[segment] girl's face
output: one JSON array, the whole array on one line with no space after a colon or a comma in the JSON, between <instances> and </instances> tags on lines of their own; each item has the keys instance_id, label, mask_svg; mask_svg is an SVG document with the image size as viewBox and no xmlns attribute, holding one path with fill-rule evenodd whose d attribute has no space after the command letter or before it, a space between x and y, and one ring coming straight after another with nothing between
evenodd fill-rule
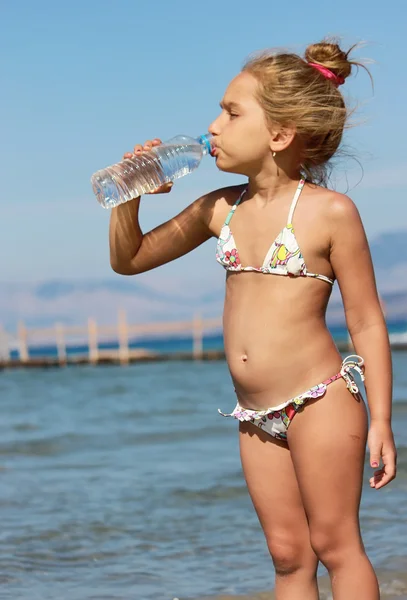
<instances>
[{"instance_id":1,"label":"girl's face","mask_svg":"<svg viewBox=\"0 0 407 600\"><path fill-rule=\"evenodd\" d=\"M221 114L213 121L208 130L214 137L216 165L222 171L252 176L260 172L271 159L272 152L270 146L272 135L268 128L264 112L255 96L258 85L257 80L250 73L242 72L229 84L221 104Z\"/></svg>"}]
</instances>

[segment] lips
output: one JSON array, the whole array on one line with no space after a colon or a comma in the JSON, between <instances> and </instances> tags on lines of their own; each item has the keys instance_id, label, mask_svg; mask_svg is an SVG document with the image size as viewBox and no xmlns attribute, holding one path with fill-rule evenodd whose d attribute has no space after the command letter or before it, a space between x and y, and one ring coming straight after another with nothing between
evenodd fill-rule
<instances>
[{"instance_id":1,"label":"lips","mask_svg":"<svg viewBox=\"0 0 407 600\"><path fill-rule=\"evenodd\" d=\"M212 147L210 154L213 158L214 157L219 153L219 147L218 147L216 142L215 142L214 138L212 138L211 143L211 149Z\"/></svg>"}]
</instances>

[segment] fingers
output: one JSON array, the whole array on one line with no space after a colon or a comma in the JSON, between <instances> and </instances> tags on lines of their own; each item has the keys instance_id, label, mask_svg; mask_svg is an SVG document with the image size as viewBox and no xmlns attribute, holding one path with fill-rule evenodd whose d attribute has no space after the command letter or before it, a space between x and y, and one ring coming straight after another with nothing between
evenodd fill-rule
<instances>
[{"instance_id":1,"label":"fingers","mask_svg":"<svg viewBox=\"0 0 407 600\"><path fill-rule=\"evenodd\" d=\"M383 487L392 481L396 476L397 469L396 468L396 455L394 454L383 456L383 467L380 469L375 471L373 475L369 481L370 487L375 489L379 489Z\"/></svg>"},{"instance_id":2,"label":"fingers","mask_svg":"<svg viewBox=\"0 0 407 600\"><path fill-rule=\"evenodd\" d=\"M381 443L377 441L373 441L369 444L370 454L370 464L372 468L379 468L382 452L382 443Z\"/></svg>"},{"instance_id":3,"label":"fingers","mask_svg":"<svg viewBox=\"0 0 407 600\"><path fill-rule=\"evenodd\" d=\"M370 487L375 489L379 489L379 485L382 481L385 475L384 469L380 469L380 470L375 471L373 475L369 480Z\"/></svg>"},{"instance_id":4,"label":"fingers","mask_svg":"<svg viewBox=\"0 0 407 600\"><path fill-rule=\"evenodd\" d=\"M158 188L153 192L150 193L152 194L156 194L169 193L171 190L173 186L173 182L170 182Z\"/></svg>"},{"instance_id":5,"label":"fingers","mask_svg":"<svg viewBox=\"0 0 407 600\"><path fill-rule=\"evenodd\" d=\"M152 139L154 140L148 140L143 144L145 145L138 144L134 146L133 152L128 152L123 155L123 158L128 159L133 157L134 156L138 156L142 155L143 152L147 152L152 149L152 147L158 146L162 143L161 139L157 138Z\"/></svg>"},{"instance_id":6,"label":"fingers","mask_svg":"<svg viewBox=\"0 0 407 600\"><path fill-rule=\"evenodd\" d=\"M160 139L158 138L153 139L155 140L147 140L144 144L143 146L139 144L134 147L134 153L140 153L143 151L147 151L151 150L153 146L156 146L161 144L162 143Z\"/></svg>"},{"instance_id":7,"label":"fingers","mask_svg":"<svg viewBox=\"0 0 407 600\"><path fill-rule=\"evenodd\" d=\"M153 143L152 145L152 140L147 140L144 144L143 149L144 151L148 151L151 150Z\"/></svg>"},{"instance_id":8,"label":"fingers","mask_svg":"<svg viewBox=\"0 0 407 600\"><path fill-rule=\"evenodd\" d=\"M135 157L140 156L145 152L149 151L154 147L158 146L162 143L161 139L157 138L152 139L154 140L147 140L144 145L138 144L134 146L133 153L129 152L125 153L123 156L124 159L131 159ZM169 193L173 186L173 182L169 182L161 186L152 192L148 192L151 194L158 194Z\"/></svg>"}]
</instances>

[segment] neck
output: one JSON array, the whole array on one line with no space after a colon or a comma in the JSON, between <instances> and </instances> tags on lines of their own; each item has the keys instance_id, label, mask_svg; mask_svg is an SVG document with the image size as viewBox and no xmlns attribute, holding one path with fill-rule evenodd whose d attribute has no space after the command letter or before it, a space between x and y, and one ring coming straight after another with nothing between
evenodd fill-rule
<instances>
[{"instance_id":1,"label":"neck","mask_svg":"<svg viewBox=\"0 0 407 600\"><path fill-rule=\"evenodd\" d=\"M289 193L294 193L295 189L298 185L301 178L301 173L297 170L289 174L279 169L278 175L276 172L272 173L260 173L249 178L248 191L247 193L249 198L253 198L255 196L263 203L270 203Z\"/></svg>"}]
</instances>

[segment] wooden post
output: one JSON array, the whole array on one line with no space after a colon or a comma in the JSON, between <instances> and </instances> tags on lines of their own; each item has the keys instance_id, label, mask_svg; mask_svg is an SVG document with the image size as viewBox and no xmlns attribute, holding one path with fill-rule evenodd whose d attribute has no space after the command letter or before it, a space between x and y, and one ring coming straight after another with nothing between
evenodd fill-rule
<instances>
[{"instance_id":1,"label":"wooden post","mask_svg":"<svg viewBox=\"0 0 407 600\"><path fill-rule=\"evenodd\" d=\"M67 360L66 345L65 343L64 328L62 324L56 323L55 327L56 337L56 341L58 361L61 366L66 364Z\"/></svg>"},{"instance_id":2,"label":"wooden post","mask_svg":"<svg viewBox=\"0 0 407 600\"><path fill-rule=\"evenodd\" d=\"M7 363L10 359L10 355L9 336L2 326L0 326L0 361L6 362Z\"/></svg>"},{"instance_id":3,"label":"wooden post","mask_svg":"<svg viewBox=\"0 0 407 600\"><path fill-rule=\"evenodd\" d=\"M126 314L125 310L121 309L118 315L118 330L119 352L119 358L120 364L128 364L129 360L129 343L128 328Z\"/></svg>"},{"instance_id":4,"label":"wooden post","mask_svg":"<svg viewBox=\"0 0 407 600\"><path fill-rule=\"evenodd\" d=\"M90 317L88 320L88 335L89 357L89 362L92 364L97 364L99 356L98 349L97 326L96 321Z\"/></svg>"},{"instance_id":5,"label":"wooden post","mask_svg":"<svg viewBox=\"0 0 407 600\"><path fill-rule=\"evenodd\" d=\"M27 342L27 331L22 320L18 324L18 331L17 333L18 339L19 357L21 362L27 362L29 359L28 347Z\"/></svg>"},{"instance_id":6,"label":"wooden post","mask_svg":"<svg viewBox=\"0 0 407 600\"><path fill-rule=\"evenodd\" d=\"M201 360L203 356L203 324L202 317L199 313L194 316L193 325L193 356L195 360Z\"/></svg>"}]
</instances>

